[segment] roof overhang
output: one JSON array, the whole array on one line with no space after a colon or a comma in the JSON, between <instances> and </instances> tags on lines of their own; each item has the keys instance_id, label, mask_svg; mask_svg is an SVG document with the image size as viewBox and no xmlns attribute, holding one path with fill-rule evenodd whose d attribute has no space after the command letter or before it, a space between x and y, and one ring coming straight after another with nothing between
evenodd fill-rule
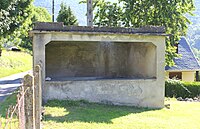
<instances>
[{"instance_id":1,"label":"roof overhang","mask_svg":"<svg viewBox=\"0 0 200 129\"><path fill-rule=\"evenodd\" d=\"M170 36L165 33L165 27L161 26L146 26L139 28L133 28L115 27L99 27L81 26L66 26L61 22L36 22L32 31L30 31L30 36L34 35L32 34L43 33L55 33L60 32L67 33L77 33L94 34L120 34L137 35L144 35L161 36Z\"/></svg>"}]
</instances>

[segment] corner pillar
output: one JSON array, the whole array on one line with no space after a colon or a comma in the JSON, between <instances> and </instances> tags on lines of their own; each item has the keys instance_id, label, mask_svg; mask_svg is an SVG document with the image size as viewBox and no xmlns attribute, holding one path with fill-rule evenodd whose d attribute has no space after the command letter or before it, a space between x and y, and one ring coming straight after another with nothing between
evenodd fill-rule
<instances>
[{"instance_id":1,"label":"corner pillar","mask_svg":"<svg viewBox=\"0 0 200 129\"><path fill-rule=\"evenodd\" d=\"M41 68L41 80L42 80L41 84L43 93L42 94L42 99L43 101L41 102L44 102L45 89L45 45L51 41L50 38L51 40L51 35L49 34L36 34L38 33L34 34L33 39L33 70L34 68L33 72L35 69L34 69L38 64Z\"/></svg>"}]
</instances>

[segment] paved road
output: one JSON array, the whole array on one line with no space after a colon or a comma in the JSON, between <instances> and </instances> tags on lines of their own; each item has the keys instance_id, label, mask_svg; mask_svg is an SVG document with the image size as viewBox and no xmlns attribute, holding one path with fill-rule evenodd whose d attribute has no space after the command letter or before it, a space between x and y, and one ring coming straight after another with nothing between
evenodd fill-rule
<instances>
[{"instance_id":1,"label":"paved road","mask_svg":"<svg viewBox=\"0 0 200 129\"><path fill-rule=\"evenodd\" d=\"M26 74L31 73L31 71L27 71L27 72L20 73L9 76L8 77L0 78L0 102L1 102L8 96L14 92L22 83L22 79Z\"/></svg>"}]
</instances>

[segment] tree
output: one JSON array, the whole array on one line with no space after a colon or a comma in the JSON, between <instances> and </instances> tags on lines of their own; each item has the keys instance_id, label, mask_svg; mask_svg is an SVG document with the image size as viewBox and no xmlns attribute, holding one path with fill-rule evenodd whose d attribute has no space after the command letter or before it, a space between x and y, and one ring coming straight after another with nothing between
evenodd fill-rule
<instances>
[{"instance_id":1,"label":"tree","mask_svg":"<svg viewBox=\"0 0 200 129\"><path fill-rule=\"evenodd\" d=\"M24 26L20 28L19 32L22 33L16 38L21 39L21 41L19 45L19 46L29 50L32 50L32 42L30 38L29 37L28 32L33 29L33 24L36 22L51 22L51 16L49 12L48 12L46 8L40 7L36 7L32 5L32 10L33 8L32 14L30 14L30 16L24 24Z\"/></svg>"},{"instance_id":2,"label":"tree","mask_svg":"<svg viewBox=\"0 0 200 129\"><path fill-rule=\"evenodd\" d=\"M32 9L32 10L28 17L26 19L21 25L21 26L15 29L15 31L14 31L5 37L1 39L4 45L4 47L9 47L14 45L15 46L19 46L29 50L32 50L32 42L30 38L29 37L28 32L32 29L34 22L39 22L37 21L44 22L50 22L51 20L51 16L47 9L40 7L36 7L33 5L32 4L30 8Z\"/></svg>"},{"instance_id":3,"label":"tree","mask_svg":"<svg viewBox=\"0 0 200 129\"><path fill-rule=\"evenodd\" d=\"M63 22L65 26L66 25L68 26L71 25L78 25L78 22L76 21L78 21L74 15L70 7L65 4L66 3L61 3L60 7L61 7L59 11L59 13L57 17L57 21L59 22Z\"/></svg>"},{"instance_id":4,"label":"tree","mask_svg":"<svg viewBox=\"0 0 200 129\"><path fill-rule=\"evenodd\" d=\"M93 5L95 9L93 10L96 10L94 20L96 25L101 26L113 26L132 27L136 28L148 25L159 26L164 26L166 29L166 33L171 35L172 36L166 38L166 65L170 66L174 65L173 58L178 56L175 49L174 45L177 44L180 39L180 36L182 36L186 35L188 24L190 24L190 21L186 18L185 14L191 14L195 7L194 6L193 0L158 0L119 0L119 4L116 3L112 4L103 0L99 0L98 2ZM118 22L114 22L114 25L107 22L112 22L112 20L109 20L111 15L111 17L113 16L119 18ZM121 7L122 11L119 11Z\"/></svg>"},{"instance_id":5,"label":"tree","mask_svg":"<svg viewBox=\"0 0 200 129\"><path fill-rule=\"evenodd\" d=\"M4 41L4 38L9 35L11 34L23 24L29 16L32 10L31 11L31 6L32 0L1 0L0 3L0 56L1 54L2 41Z\"/></svg>"},{"instance_id":6,"label":"tree","mask_svg":"<svg viewBox=\"0 0 200 129\"><path fill-rule=\"evenodd\" d=\"M33 13L32 22L38 22L36 21L45 22L51 22L51 16L47 9L42 7L34 7L33 9Z\"/></svg>"},{"instance_id":7,"label":"tree","mask_svg":"<svg viewBox=\"0 0 200 129\"><path fill-rule=\"evenodd\" d=\"M96 11L96 14L94 18L94 24L100 26L114 27L118 27L121 26L122 10L122 8L121 7L117 5L117 3L106 2L103 0L102 1L98 1L94 6L98 7Z\"/></svg>"},{"instance_id":8,"label":"tree","mask_svg":"<svg viewBox=\"0 0 200 129\"><path fill-rule=\"evenodd\" d=\"M187 31L188 25L191 22L186 18L185 14L189 13L190 15L194 9L194 4L193 0L163 0L142 0L144 1L138 0L120 0L120 2L123 2L124 12L125 12L122 19L124 21L124 25L127 27L133 26L134 27L139 27L147 25L162 26L166 27L166 33L172 35L168 38L166 38L166 61L167 65L171 66L174 65L173 58L178 56L175 52L175 50L174 45L179 43L180 37L181 36L185 36Z\"/></svg>"},{"instance_id":9,"label":"tree","mask_svg":"<svg viewBox=\"0 0 200 129\"><path fill-rule=\"evenodd\" d=\"M11 33L15 31L15 29L16 29L23 24L25 20L29 17L29 13L30 14L32 10L31 11L31 6L32 0L1 0L0 3L0 31L1 37Z\"/></svg>"}]
</instances>

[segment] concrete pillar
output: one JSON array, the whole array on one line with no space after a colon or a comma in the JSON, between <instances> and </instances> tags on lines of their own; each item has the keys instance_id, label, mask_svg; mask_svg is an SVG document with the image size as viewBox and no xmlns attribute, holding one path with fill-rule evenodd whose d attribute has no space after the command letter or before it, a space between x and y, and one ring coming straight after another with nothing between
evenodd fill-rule
<instances>
[{"instance_id":1,"label":"concrete pillar","mask_svg":"<svg viewBox=\"0 0 200 129\"><path fill-rule=\"evenodd\" d=\"M34 99L34 91L33 82L33 78L32 76L28 74L28 75L25 76L23 82L23 84L25 92L24 98L25 112L25 129L35 129L35 114Z\"/></svg>"},{"instance_id":2,"label":"concrete pillar","mask_svg":"<svg viewBox=\"0 0 200 129\"><path fill-rule=\"evenodd\" d=\"M41 83L42 91L44 91L42 95L42 98L44 98L45 92L47 90L43 90L45 89L45 84L44 86L45 82L45 45L50 41L51 35L45 34L34 34L33 39L33 68L34 68L38 65L40 66L41 72L41 81L42 79Z\"/></svg>"},{"instance_id":3,"label":"concrete pillar","mask_svg":"<svg viewBox=\"0 0 200 129\"><path fill-rule=\"evenodd\" d=\"M158 91L153 94L155 94L159 97L156 98L159 98L160 103L163 107L164 103L165 93L165 57L164 59L165 55L165 38L161 37L154 40L153 41L155 42L153 42L156 46L156 64L157 62L156 67L157 67L156 70L156 77L158 82L157 83L156 90L153 91Z\"/></svg>"},{"instance_id":4,"label":"concrete pillar","mask_svg":"<svg viewBox=\"0 0 200 129\"><path fill-rule=\"evenodd\" d=\"M25 113L24 109L25 111L24 106L24 88L22 85L20 92L22 91L22 94L18 94L17 97L18 108L18 112L19 126L20 129L25 129Z\"/></svg>"},{"instance_id":5,"label":"concrete pillar","mask_svg":"<svg viewBox=\"0 0 200 129\"><path fill-rule=\"evenodd\" d=\"M41 69L39 65L37 65L34 69L34 90L35 96L34 94L35 100L35 128L37 129L41 129L41 112L42 98L42 94L41 81L42 83L41 76Z\"/></svg>"}]
</instances>

